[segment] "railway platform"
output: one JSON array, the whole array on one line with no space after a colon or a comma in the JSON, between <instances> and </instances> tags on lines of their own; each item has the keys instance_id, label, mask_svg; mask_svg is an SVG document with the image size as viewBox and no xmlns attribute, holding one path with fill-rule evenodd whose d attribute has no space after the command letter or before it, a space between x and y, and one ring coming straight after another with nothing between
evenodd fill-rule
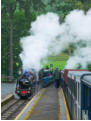
<instances>
[{"instance_id":1,"label":"railway platform","mask_svg":"<svg viewBox=\"0 0 91 121\"><path fill-rule=\"evenodd\" d=\"M20 113L16 116L15 120L70 120L70 118L68 110L66 103L64 94L62 89L60 88L58 89L53 86L55 85L52 85L46 88L41 89L28 103Z\"/></svg>"}]
</instances>

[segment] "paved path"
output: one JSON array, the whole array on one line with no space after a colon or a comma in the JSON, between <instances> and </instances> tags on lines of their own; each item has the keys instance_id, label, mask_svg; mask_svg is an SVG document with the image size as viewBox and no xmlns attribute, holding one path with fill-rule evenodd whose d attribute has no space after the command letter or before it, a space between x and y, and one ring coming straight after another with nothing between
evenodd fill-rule
<instances>
[{"instance_id":1,"label":"paved path","mask_svg":"<svg viewBox=\"0 0 91 121\"><path fill-rule=\"evenodd\" d=\"M1 100L5 98L7 96L12 93L14 94L16 85L16 83L1 83Z\"/></svg>"}]
</instances>

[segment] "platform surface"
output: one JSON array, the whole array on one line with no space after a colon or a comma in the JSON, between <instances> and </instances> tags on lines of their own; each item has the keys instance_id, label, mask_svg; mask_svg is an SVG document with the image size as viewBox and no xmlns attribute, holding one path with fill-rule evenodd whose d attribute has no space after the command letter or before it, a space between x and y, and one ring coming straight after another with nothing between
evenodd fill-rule
<instances>
[{"instance_id":1,"label":"platform surface","mask_svg":"<svg viewBox=\"0 0 91 121\"><path fill-rule=\"evenodd\" d=\"M58 120L58 104L57 89L53 86L49 87L48 87L46 91L39 101L37 105L34 109L29 118L29 120Z\"/></svg>"}]
</instances>

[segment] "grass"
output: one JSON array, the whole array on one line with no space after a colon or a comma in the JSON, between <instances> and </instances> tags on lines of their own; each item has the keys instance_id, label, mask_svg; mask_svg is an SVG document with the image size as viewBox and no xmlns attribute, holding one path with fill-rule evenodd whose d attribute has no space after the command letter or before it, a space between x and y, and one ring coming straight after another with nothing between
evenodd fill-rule
<instances>
[{"instance_id":1,"label":"grass","mask_svg":"<svg viewBox=\"0 0 91 121\"><path fill-rule=\"evenodd\" d=\"M43 65L44 69L47 65L50 66L50 64L53 64L53 69L55 69L57 67L62 70L63 70L66 64L66 61L48 61L48 63Z\"/></svg>"},{"instance_id":2,"label":"grass","mask_svg":"<svg viewBox=\"0 0 91 121\"><path fill-rule=\"evenodd\" d=\"M45 64L43 64L44 69L46 66L50 66L50 64L53 64L53 69L55 69L57 67L62 70L63 70L66 64L69 57L67 54L63 53L61 54L60 54L56 56L49 56L47 59L47 63Z\"/></svg>"}]
</instances>

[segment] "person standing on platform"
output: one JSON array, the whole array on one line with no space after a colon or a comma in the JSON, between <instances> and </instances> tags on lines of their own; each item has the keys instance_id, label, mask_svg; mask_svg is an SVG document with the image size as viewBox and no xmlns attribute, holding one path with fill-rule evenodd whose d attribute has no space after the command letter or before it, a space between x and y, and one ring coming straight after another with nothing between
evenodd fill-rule
<instances>
[{"instance_id":1,"label":"person standing on platform","mask_svg":"<svg viewBox=\"0 0 91 121\"><path fill-rule=\"evenodd\" d=\"M56 70L54 72L55 86L57 88L59 88L60 84L60 72L57 67Z\"/></svg>"},{"instance_id":2,"label":"person standing on platform","mask_svg":"<svg viewBox=\"0 0 91 121\"><path fill-rule=\"evenodd\" d=\"M39 73L39 77L41 88L42 86L43 81L44 69L42 68Z\"/></svg>"}]
</instances>

